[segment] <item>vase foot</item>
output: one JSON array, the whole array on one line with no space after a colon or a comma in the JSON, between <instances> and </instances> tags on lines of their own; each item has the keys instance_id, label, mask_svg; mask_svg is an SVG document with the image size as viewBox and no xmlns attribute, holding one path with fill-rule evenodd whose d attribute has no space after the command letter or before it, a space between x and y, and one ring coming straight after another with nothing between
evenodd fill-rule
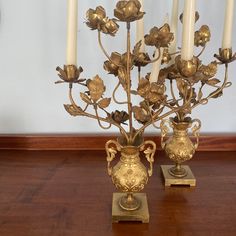
<instances>
[{"instance_id":1,"label":"vase foot","mask_svg":"<svg viewBox=\"0 0 236 236\"><path fill-rule=\"evenodd\" d=\"M127 205L127 195L126 193L113 193L112 215L112 221L113 223L117 223L127 221L132 221L145 223L149 223L149 212L148 207L147 198L145 193L137 193L133 194L135 200L134 200L132 204L128 204L129 208L129 209L124 209ZM130 210L131 206L132 210Z\"/></svg>"},{"instance_id":2,"label":"vase foot","mask_svg":"<svg viewBox=\"0 0 236 236\"><path fill-rule=\"evenodd\" d=\"M167 187L179 185L180 186L186 186L195 187L196 185L196 179L193 174L189 166L183 165L182 167L186 172L186 175L183 175L183 177L174 177L174 175L170 173L172 169L173 171L175 167L176 166L170 165L162 165L161 168L164 179L164 182L165 186L169 186ZM184 174L185 172L183 172L179 174Z\"/></svg>"},{"instance_id":3,"label":"vase foot","mask_svg":"<svg viewBox=\"0 0 236 236\"><path fill-rule=\"evenodd\" d=\"M183 167L179 165L180 166L174 166L170 168L169 169L168 171L170 175L174 176L172 177L181 178L186 177L188 174L188 170L187 172L186 168Z\"/></svg>"},{"instance_id":4,"label":"vase foot","mask_svg":"<svg viewBox=\"0 0 236 236\"><path fill-rule=\"evenodd\" d=\"M123 196L122 196L119 201L119 205L123 210L130 211L134 211L139 209L141 205L141 201L136 197L135 198L134 194L128 194Z\"/></svg>"}]
</instances>

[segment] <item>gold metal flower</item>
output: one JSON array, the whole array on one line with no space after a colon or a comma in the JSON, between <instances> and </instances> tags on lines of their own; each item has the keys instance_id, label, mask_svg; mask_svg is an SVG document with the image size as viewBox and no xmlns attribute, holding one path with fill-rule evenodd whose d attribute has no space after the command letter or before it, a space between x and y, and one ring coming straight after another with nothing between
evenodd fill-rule
<instances>
[{"instance_id":1,"label":"gold metal flower","mask_svg":"<svg viewBox=\"0 0 236 236\"><path fill-rule=\"evenodd\" d=\"M116 36L115 35L119 28L119 25L117 24L115 19L112 19L104 18L103 22L105 23L103 24L101 24L101 29L103 33L108 34L112 36Z\"/></svg>"},{"instance_id":2,"label":"gold metal flower","mask_svg":"<svg viewBox=\"0 0 236 236\"><path fill-rule=\"evenodd\" d=\"M145 35L145 44L150 46L154 46L158 48L161 47L168 47L171 41L173 41L174 37L173 33L170 32L170 27L168 24L164 24L159 30L157 27L153 27L148 35Z\"/></svg>"},{"instance_id":3,"label":"gold metal flower","mask_svg":"<svg viewBox=\"0 0 236 236\"><path fill-rule=\"evenodd\" d=\"M114 14L120 21L129 22L130 22L141 19L144 15L145 13L140 11L141 7L141 3L137 0L130 0L126 1L124 0L123 1L119 1L116 6L116 9L114 10Z\"/></svg>"},{"instance_id":4,"label":"gold metal flower","mask_svg":"<svg viewBox=\"0 0 236 236\"><path fill-rule=\"evenodd\" d=\"M170 62L172 58L170 54L169 55L169 51L168 48L165 48L163 52L162 60L161 63L164 64L168 64Z\"/></svg>"},{"instance_id":5,"label":"gold metal flower","mask_svg":"<svg viewBox=\"0 0 236 236\"><path fill-rule=\"evenodd\" d=\"M140 96L144 98L146 98L149 92L150 88L150 84L149 80L145 79L141 79L138 85L138 87L137 91Z\"/></svg>"},{"instance_id":6,"label":"gold metal flower","mask_svg":"<svg viewBox=\"0 0 236 236\"><path fill-rule=\"evenodd\" d=\"M199 70L202 74L208 78L211 78L215 76L217 72L217 62L215 61L207 65L201 65L199 69Z\"/></svg>"},{"instance_id":7,"label":"gold metal flower","mask_svg":"<svg viewBox=\"0 0 236 236\"><path fill-rule=\"evenodd\" d=\"M166 90L165 86L162 84L155 83L151 83L150 91L147 97L147 98L150 102L152 104L159 103L165 100L166 96L164 94Z\"/></svg>"},{"instance_id":8,"label":"gold metal flower","mask_svg":"<svg viewBox=\"0 0 236 236\"><path fill-rule=\"evenodd\" d=\"M93 79L89 81L87 87L88 85L89 93L89 94L91 98L94 102L98 101L102 96L105 91L106 88L105 87L102 79L97 75L93 78Z\"/></svg>"},{"instance_id":9,"label":"gold metal flower","mask_svg":"<svg viewBox=\"0 0 236 236\"><path fill-rule=\"evenodd\" d=\"M58 70L58 76L62 79L54 83L57 83L55 84L62 83L66 83L64 82L71 83L79 83L79 84L85 81L85 79L79 79L80 75L83 71L82 67L77 68L75 65L64 65L64 69L62 69L59 67L56 68L57 72Z\"/></svg>"},{"instance_id":10,"label":"gold metal flower","mask_svg":"<svg viewBox=\"0 0 236 236\"><path fill-rule=\"evenodd\" d=\"M199 30L195 32L195 46L199 47L200 46L204 47L206 44L206 43L210 41L211 35L209 27L207 25L203 25Z\"/></svg>"},{"instance_id":11,"label":"gold metal flower","mask_svg":"<svg viewBox=\"0 0 236 236\"><path fill-rule=\"evenodd\" d=\"M135 119L140 123L143 124L148 123L146 122L150 121L151 117L150 113L149 115L148 113L144 108L136 106L135 105L132 109L134 114Z\"/></svg>"},{"instance_id":12,"label":"gold metal flower","mask_svg":"<svg viewBox=\"0 0 236 236\"><path fill-rule=\"evenodd\" d=\"M117 53L118 52L113 52L110 57L111 59L112 60L108 60L104 62L104 69L110 74L112 74L116 76L118 75L119 66L121 63L121 58L122 58L121 54Z\"/></svg>"},{"instance_id":13,"label":"gold metal flower","mask_svg":"<svg viewBox=\"0 0 236 236\"><path fill-rule=\"evenodd\" d=\"M87 26L91 28L93 30L100 28L100 25L105 23L103 22L104 18L106 18L106 14L105 10L102 6L98 6L95 10L90 8L87 12L86 14L87 22L86 21Z\"/></svg>"},{"instance_id":14,"label":"gold metal flower","mask_svg":"<svg viewBox=\"0 0 236 236\"><path fill-rule=\"evenodd\" d=\"M89 9L86 14L87 22L86 21L87 26L93 30L100 30L104 33L106 34L110 34L113 37L118 30L119 29L119 25L117 24L115 19L109 19L106 15L105 9L101 6L98 6L95 10L93 9Z\"/></svg>"},{"instance_id":15,"label":"gold metal flower","mask_svg":"<svg viewBox=\"0 0 236 236\"><path fill-rule=\"evenodd\" d=\"M196 74L201 63L199 59L197 57L193 57L192 60L186 61L181 59L181 55L177 56L175 60L180 74L185 77L189 78L195 75Z\"/></svg>"},{"instance_id":16,"label":"gold metal flower","mask_svg":"<svg viewBox=\"0 0 236 236\"><path fill-rule=\"evenodd\" d=\"M148 63L149 60L150 62L150 58L148 54L146 53L139 53L136 57L135 55L134 61L134 65L138 67L145 67Z\"/></svg>"},{"instance_id":17,"label":"gold metal flower","mask_svg":"<svg viewBox=\"0 0 236 236\"><path fill-rule=\"evenodd\" d=\"M147 79L141 79L141 81L139 83L137 91L140 96L147 100L150 104L154 104L160 102L160 101L164 101L166 97L165 96L164 94L166 90L166 88L164 84L154 83L149 83L151 82Z\"/></svg>"},{"instance_id":18,"label":"gold metal flower","mask_svg":"<svg viewBox=\"0 0 236 236\"><path fill-rule=\"evenodd\" d=\"M150 58L148 54L143 52L140 52L141 44L142 46L142 41L139 41L135 46L133 50L134 64L135 66L140 67L145 67L148 63L149 60L150 62Z\"/></svg>"},{"instance_id":19,"label":"gold metal flower","mask_svg":"<svg viewBox=\"0 0 236 236\"><path fill-rule=\"evenodd\" d=\"M116 111L111 113L110 116L111 119L115 121L115 122L119 124L123 123L129 119L129 117L128 113L124 111L120 111L116 110Z\"/></svg>"},{"instance_id":20,"label":"gold metal flower","mask_svg":"<svg viewBox=\"0 0 236 236\"><path fill-rule=\"evenodd\" d=\"M236 60L236 53L233 54L232 48L220 48L219 50L219 54L215 54L214 57L215 57L223 64L227 64L232 62Z\"/></svg>"}]
</instances>

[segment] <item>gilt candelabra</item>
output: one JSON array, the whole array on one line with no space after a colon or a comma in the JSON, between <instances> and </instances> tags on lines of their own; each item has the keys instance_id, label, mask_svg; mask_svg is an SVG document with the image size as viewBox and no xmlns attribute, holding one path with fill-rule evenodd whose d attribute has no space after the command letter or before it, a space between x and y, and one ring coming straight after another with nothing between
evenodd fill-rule
<instances>
[{"instance_id":1,"label":"gilt candelabra","mask_svg":"<svg viewBox=\"0 0 236 236\"><path fill-rule=\"evenodd\" d=\"M162 130L162 146L170 159L177 165L167 170L169 174L178 178L184 177L187 172L180 164L185 161L191 159L198 145L199 131L201 125L199 120L190 118L191 111L199 105L206 105L209 99L220 97L224 89L232 85L228 80L228 64L236 59L236 55L232 55L232 49L220 49L219 55L215 55L216 60L207 65L202 64L200 58L211 35L208 26L204 25L195 33L195 46L202 48L198 55L187 61L181 59L180 52L170 53L168 49L175 36L171 31L169 24L165 23L161 28L155 27L143 38L146 45L154 48L157 53L152 56L141 50L142 40L132 47L130 31L133 22L142 19L145 13L141 11L141 3L137 0L128 1L118 1L114 13L115 18L108 18L102 6L87 11L86 23L89 28L97 31L98 43L107 60L104 63L104 70L118 78L111 97L105 97L106 87L103 80L97 75L91 79L81 78L82 68L74 65L65 65L63 69L57 68L61 80L56 83L68 83L70 104L64 105L67 112L73 116L83 116L97 120L100 127L106 130L113 126L117 127L120 132L120 137L116 140L110 140L106 143L107 163L108 173L119 192L113 195L113 221L126 220L136 220L148 222L149 218L146 195L141 193L153 171L154 156L156 149L156 144L151 141L144 141L143 134L146 128L151 125ZM123 53L113 52L109 55L102 42L102 34L115 36L119 28L118 22L126 24L127 50ZM163 66L155 82L150 81L150 73L143 75L143 68L161 59ZM71 92L76 84L81 87L80 98L84 104L77 104ZM219 64L225 66L225 76L222 82L215 78ZM166 118L175 114L168 122L175 132L166 142L168 130ZM150 165L148 171L140 160L140 152L144 152L146 159ZM117 107L126 105L128 110L120 110L110 111L112 102ZM196 143L191 142L187 130L193 125L192 131L196 139ZM125 100L119 100L116 95L119 88L123 89ZM111 163L115 159L117 152L121 152L120 161L112 168ZM134 104L133 96L139 96L142 101L138 104ZM214 90L207 95L206 87L210 87ZM138 87L134 87L134 80L138 80ZM131 73L137 69L137 78ZM94 109L94 113L90 113L90 107ZM196 12L196 22L199 16ZM166 90L169 85L170 91ZM160 127L158 121L162 122Z\"/></svg>"}]
</instances>

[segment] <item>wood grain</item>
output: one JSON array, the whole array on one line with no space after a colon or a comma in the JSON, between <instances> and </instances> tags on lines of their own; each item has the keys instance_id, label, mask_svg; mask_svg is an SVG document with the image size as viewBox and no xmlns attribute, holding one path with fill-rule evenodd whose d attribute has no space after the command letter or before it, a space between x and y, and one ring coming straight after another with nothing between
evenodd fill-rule
<instances>
[{"instance_id":1,"label":"wood grain","mask_svg":"<svg viewBox=\"0 0 236 236\"><path fill-rule=\"evenodd\" d=\"M145 190L148 197L150 216L150 224L123 223L125 224L111 224L111 208L112 194L115 190L106 172L105 151L37 151L1 150L0 155L0 236L7 236L128 236L132 235L141 236L235 236L236 228L235 220L236 216L236 152L198 152L189 163L197 179L197 188L178 187L164 188L160 171L160 165L169 163L161 151L155 159L154 174L151 178Z\"/></svg>"},{"instance_id":2,"label":"wood grain","mask_svg":"<svg viewBox=\"0 0 236 236\"><path fill-rule=\"evenodd\" d=\"M0 149L30 150L104 150L104 147L107 140L112 139L116 139L117 135L115 134L107 136L97 134L89 136L87 135L15 135L11 136L7 135L0 135ZM209 134L207 135L202 135L200 139L199 151L236 151L236 135L222 134ZM161 149L160 142L160 136L146 136L146 139L150 139L156 142L158 149Z\"/></svg>"}]
</instances>

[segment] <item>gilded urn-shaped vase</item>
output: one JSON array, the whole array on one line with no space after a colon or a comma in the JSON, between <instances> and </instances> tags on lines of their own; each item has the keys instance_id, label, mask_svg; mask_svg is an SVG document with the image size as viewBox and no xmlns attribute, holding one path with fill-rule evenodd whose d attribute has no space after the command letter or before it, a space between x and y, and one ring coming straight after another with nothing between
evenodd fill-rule
<instances>
[{"instance_id":1,"label":"gilded urn-shaped vase","mask_svg":"<svg viewBox=\"0 0 236 236\"><path fill-rule=\"evenodd\" d=\"M175 164L175 166L165 166L164 170L162 169L165 177L165 171L168 171L168 174L172 176L173 184L184 184L189 182L178 180L187 177L191 179L193 176L189 167L187 166L182 166L182 162L183 163L191 159L195 153L199 143L199 133L201 125L200 120L196 119L192 119L189 117L185 118L183 121L179 121L176 117L168 120L163 120L161 123L161 144L166 154ZM173 129L173 135L167 138L169 132L169 128ZM195 138L195 142L190 138L189 129L191 129L193 137ZM174 179L177 178L177 181Z\"/></svg>"},{"instance_id":2,"label":"gilded urn-shaped vase","mask_svg":"<svg viewBox=\"0 0 236 236\"><path fill-rule=\"evenodd\" d=\"M156 149L156 144L152 141L144 141L143 138L139 138L135 141L133 145L128 145L121 136L117 141L111 140L106 143L106 147L108 167L108 173L111 177L113 183L120 193L113 193L113 221L117 221L122 220L121 213L125 211L124 215L127 221L127 217L131 220L138 220L140 217L140 221L148 222L149 216L146 199L146 194L140 193L144 188L153 172L153 168L154 156ZM140 159L140 152L144 152L146 158L150 165L149 169L147 169ZM120 156L118 161L112 168L111 162L115 159L117 152L120 152Z\"/></svg>"}]
</instances>

